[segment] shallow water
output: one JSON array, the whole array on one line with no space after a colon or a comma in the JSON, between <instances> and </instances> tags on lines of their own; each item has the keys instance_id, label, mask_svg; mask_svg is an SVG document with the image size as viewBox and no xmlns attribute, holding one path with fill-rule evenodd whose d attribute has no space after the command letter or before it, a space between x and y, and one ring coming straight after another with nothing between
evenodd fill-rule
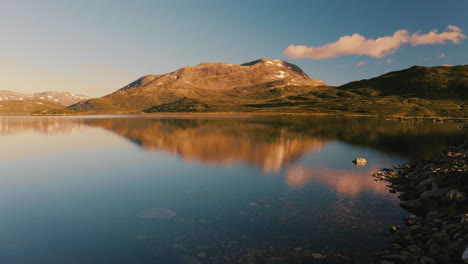
<instances>
[{"instance_id":1,"label":"shallow water","mask_svg":"<svg viewBox=\"0 0 468 264\"><path fill-rule=\"evenodd\" d=\"M370 175L381 168L432 155L440 149L461 141L466 132L456 124L398 122L372 118L306 117L151 116L39 117L12 117L0 117L0 212L0 263L283 263L359 263L381 248L389 240L385 236L388 226L400 224L406 212L399 207L397 197L389 192L384 182L376 182ZM350 161L357 157L366 157L366 166L357 167Z\"/></svg>"}]
</instances>

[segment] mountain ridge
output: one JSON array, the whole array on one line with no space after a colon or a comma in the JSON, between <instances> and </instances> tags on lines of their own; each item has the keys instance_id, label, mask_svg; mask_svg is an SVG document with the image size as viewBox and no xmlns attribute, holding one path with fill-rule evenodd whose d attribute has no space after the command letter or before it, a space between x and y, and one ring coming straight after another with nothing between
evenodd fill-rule
<instances>
[{"instance_id":1,"label":"mountain ridge","mask_svg":"<svg viewBox=\"0 0 468 264\"><path fill-rule=\"evenodd\" d=\"M63 114L78 113L90 114L101 113L137 113L192 112L259 113L336 114L425 117L445 117L468 118L468 65L427 67L415 66L405 69L386 73L370 79L351 82L337 87L328 86L322 81L311 78L296 65L281 60L269 59L261 59L241 64L217 63L203 63L193 66L187 66L166 74L145 75L115 92L102 97L83 101L63 109Z\"/></svg>"}]
</instances>

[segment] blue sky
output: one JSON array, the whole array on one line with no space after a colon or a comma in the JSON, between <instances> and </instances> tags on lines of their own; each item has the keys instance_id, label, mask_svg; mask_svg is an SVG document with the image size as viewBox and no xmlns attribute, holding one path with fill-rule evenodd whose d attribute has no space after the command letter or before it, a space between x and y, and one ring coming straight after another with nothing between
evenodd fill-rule
<instances>
[{"instance_id":1,"label":"blue sky","mask_svg":"<svg viewBox=\"0 0 468 264\"><path fill-rule=\"evenodd\" d=\"M142 75L171 72L181 67L206 62L242 63L264 57L282 59L298 65L313 78L320 79L332 85L339 85L350 81L374 77L389 71L402 69L415 65L431 66L468 64L468 39L459 39L459 45L450 40L440 43L413 45L412 40L407 40L387 55L380 57L354 54L320 59L286 57L283 52L291 45L303 45L309 47L319 47L335 42L342 37L358 34L367 40L392 35L398 30L406 30L410 38L413 33L424 35L435 29L441 32L452 32L446 26L456 26L464 35L468 29L468 1L455 0L437 1L394 1L381 0L340 1L336 0L318 1L281 1L263 0L253 1L175 0L169 1L131 0L84 0L78 1L54 0L2 0L0 4L0 31L3 37L0 42L0 90L12 90L20 92L37 92L47 90L57 90L99 96L115 91Z\"/></svg>"}]
</instances>

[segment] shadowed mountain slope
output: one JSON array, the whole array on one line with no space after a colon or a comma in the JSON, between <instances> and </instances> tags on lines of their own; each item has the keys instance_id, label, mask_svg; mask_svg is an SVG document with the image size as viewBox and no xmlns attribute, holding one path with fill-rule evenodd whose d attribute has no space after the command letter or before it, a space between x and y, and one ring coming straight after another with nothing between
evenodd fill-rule
<instances>
[{"instance_id":1,"label":"shadowed mountain slope","mask_svg":"<svg viewBox=\"0 0 468 264\"><path fill-rule=\"evenodd\" d=\"M458 98L462 98L466 99L468 96L468 64L461 66L444 66L430 67L414 66L410 68L398 71L390 72L375 78L352 82L339 87L341 89L372 89L383 95L394 95L410 97L417 97L427 99Z\"/></svg>"}]
</instances>

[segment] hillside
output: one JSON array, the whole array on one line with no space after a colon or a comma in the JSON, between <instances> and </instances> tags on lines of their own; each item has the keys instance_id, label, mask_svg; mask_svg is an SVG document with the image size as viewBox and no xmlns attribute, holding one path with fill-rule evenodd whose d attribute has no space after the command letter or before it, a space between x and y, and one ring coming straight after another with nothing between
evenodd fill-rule
<instances>
[{"instance_id":1,"label":"hillside","mask_svg":"<svg viewBox=\"0 0 468 264\"><path fill-rule=\"evenodd\" d=\"M366 80L351 82L338 88L349 90L363 88L372 89L384 96L389 95L394 95L408 97L417 97L425 99L458 98L468 99L468 65L451 67L447 66L429 67L416 66L406 69L387 73L378 77Z\"/></svg>"},{"instance_id":2,"label":"hillside","mask_svg":"<svg viewBox=\"0 0 468 264\"><path fill-rule=\"evenodd\" d=\"M19 101L24 100L47 100L63 106L68 106L83 100L90 99L90 97L83 95L75 95L68 92L49 91L31 94L13 92L13 91L2 90L0 93L0 102L12 101L19 100Z\"/></svg>"},{"instance_id":3,"label":"hillside","mask_svg":"<svg viewBox=\"0 0 468 264\"><path fill-rule=\"evenodd\" d=\"M29 113L41 111L44 111L63 108L63 106L48 100L37 99L33 100L24 99L21 100L0 101L0 113Z\"/></svg>"},{"instance_id":4,"label":"hillside","mask_svg":"<svg viewBox=\"0 0 468 264\"><path fill-rule=\"evenodd\" d=\"M327 85L319 80L312 79L297 66L284 61L271 59L261 59L240 65L225 63L204 63L194 66L188 66L171 73L156 75L146 75L115 92L100 98L87 100L68 107L67 109L80 112L114 110L131 110L140 111L160 105L177 102L185 98L190 98L186 102L194 103L190 100L202 101L216 109L220 106L222 107L253 103L259 100L272 99L279 97L285 94L291 95L296 94L290 87L313 87Z\"/></svg>"}]
</instances>

